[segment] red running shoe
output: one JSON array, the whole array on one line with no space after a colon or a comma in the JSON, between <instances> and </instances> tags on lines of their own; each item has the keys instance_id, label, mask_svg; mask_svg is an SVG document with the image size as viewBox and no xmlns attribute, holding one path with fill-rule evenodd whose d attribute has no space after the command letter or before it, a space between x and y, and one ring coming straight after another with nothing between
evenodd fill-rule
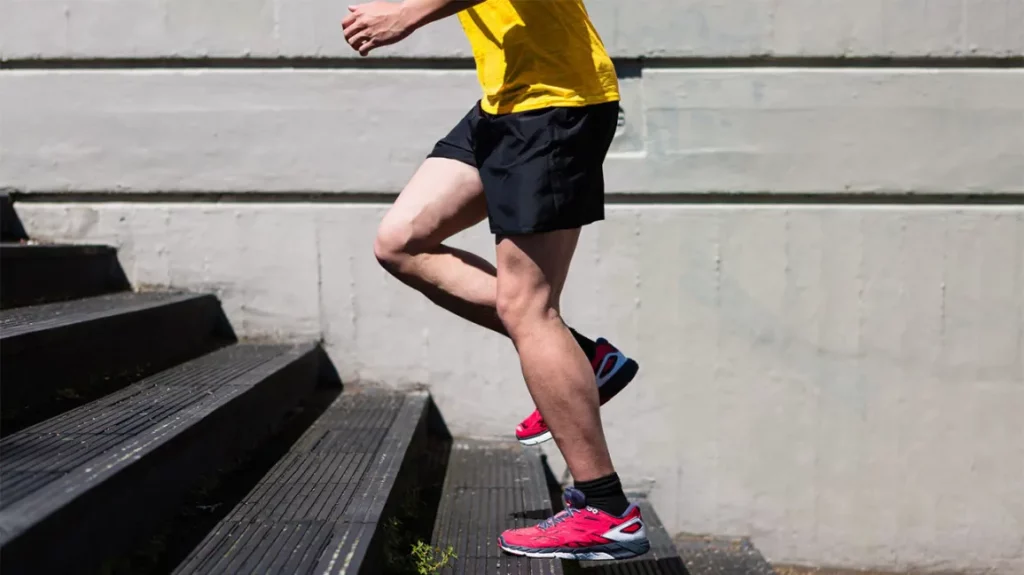
<instances>
[{"instance_id":1,"label":"red running shoe","mask_svg":"<svg viewBox=\"0 0 1024 575\"><path fill-rule=\"evenodd\" d=\"M565 490L565 510L534 527L506 530L498 539L499 548L510 554L532 557L550 557L575 560L613 560L626 559L644 554L649 551L650 545L639 508L633 503L620 518L586 505L586 499L582 492L571 487Z\"/></svg>"},{"instance_id":2,"label":"red running shoe","mask_svg":"<svg viewBox=\"0 0 1024 575\"><path fill-rule=\"evenodd\" d=\"M639 367L637 362L629 358L603 338L599 338L596 342L596 352L595 357L591 359L599 392L600 404L604 404L616 395L633 380L638 371ZM515 434L520 443L527 446L539 444L549 440L552 436L539 410L535 410L516 427Z\"/></svg>"}]
</instances>

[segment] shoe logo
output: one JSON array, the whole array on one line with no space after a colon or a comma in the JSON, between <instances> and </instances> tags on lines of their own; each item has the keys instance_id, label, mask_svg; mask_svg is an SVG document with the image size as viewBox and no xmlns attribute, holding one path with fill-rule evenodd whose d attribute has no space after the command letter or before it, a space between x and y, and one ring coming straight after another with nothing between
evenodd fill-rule
<instances>
[{"instance_id":1,"label":"shoe logo","mask_svg":"<svg viewBox=\"0 0 1024 575\"><path fill-rule=\"evenodd\" d=\"M635 533L640 530L643 526L640 522L636 522L629 525L621 530L622 533L630 534Z\"/></svg>"},{"instance_id":2,"label":"shoe logo","mask_svg":"<svg viewBox=\"0 0 1024 575\"><path fill-rule=\"evenodd\" d=\"M605 533L603 537L609 540L622 542L642 540L647 538L646 530L641 517L634 517L633 519L626 521Z\"/></svg>"},{"instance_id":3,"label":"shoe logo","mask_svg":"<svg viewBox=\"0 0 1024 575\"><path fill-rule=\"evenodd\" d=\"M626 362L626 358L621 352L615 351L607 353L603 356L596 372L597 378L597 383L598 387L603 386L622 366Z\"/></svg>"}]
</instances>

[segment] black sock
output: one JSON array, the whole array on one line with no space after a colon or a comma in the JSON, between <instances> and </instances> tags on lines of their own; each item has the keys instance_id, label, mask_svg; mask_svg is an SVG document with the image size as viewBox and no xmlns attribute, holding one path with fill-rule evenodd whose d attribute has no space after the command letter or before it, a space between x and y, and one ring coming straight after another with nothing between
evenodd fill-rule
<instances>
[{"instance_id":1,"label":"black sock","mask_svg":"<svg viewBox=\"0 0 1024 575\"><path fill-rule=\"evenodd\" d=\"M575 339L584 352L588 359L592 360L596 354L596 344L595 342L580 334L575 330L569 326L569 329Z\"/></svg>"},{"instance_id":2,"label":"black sock","mask_svg":"<svg viewBox=\"0 0 1024 575\"><path fill-rule=\"evenodd\" d=\"M625 495L619 477L615 472L610 475L586 482L575 482L574 487L582 492L586 498L588 505L616 516L621 516L630 505Z\"/></svg>"}]
</instances>

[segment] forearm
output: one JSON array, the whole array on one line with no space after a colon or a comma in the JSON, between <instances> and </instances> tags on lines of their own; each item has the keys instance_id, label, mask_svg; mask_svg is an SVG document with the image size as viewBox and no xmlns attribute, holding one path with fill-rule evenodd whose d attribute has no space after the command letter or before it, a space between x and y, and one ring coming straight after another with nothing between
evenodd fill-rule
<instances>
[{"instance_id":1,"label":"forearm","mask_svg":"<svg viewBox=\"0 0 1024 575\"><path fill-rule=\"evenodd\" d=\"M401 3L405 18L410 26L414 29L455 14L463 10L481 3L486 0L405 0Z\"/></svg>"}]
</instances>

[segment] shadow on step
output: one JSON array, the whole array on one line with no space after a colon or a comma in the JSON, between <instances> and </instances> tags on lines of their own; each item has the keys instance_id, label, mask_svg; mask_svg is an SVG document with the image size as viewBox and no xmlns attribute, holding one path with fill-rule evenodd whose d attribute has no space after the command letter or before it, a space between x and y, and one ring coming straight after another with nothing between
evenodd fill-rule
<instances>
[{"instance_id":1,"label":"shadow on step","mask_svg":"<svg viewBox=\"0 0 1024 575\"><path fill-rule=\"evenodd\" d=\"M171 573L218 523L231 511L303 434L327 409L342 392L341 380L329 361L321 361L320 386L314 393L288 415L275 435L256 450L239 460L225 462L221 470L207 478L203 485L189 495L179 514L166 524L160 532L132 553L108 562L100 572L104 575L154 575Z\"/></svg>"},{"instance_id":2,"label":"shadow on step","mask_svg":"<svg viewBox=\"0 0 1024 575\"><path fill-rule=\"evenodd\" d=\"M3 385L0 390L0 434L5 436L98 399L145 378L232 344L238 340L219 302L214 296L177 293L139 293L123 292L78 300L58 302L0 311L0 360L3 366Z\"/></svg>"},{"instance_id":3,"label":"shadow on step","mask_svg":"<svg viewBox=\"0 0 1024 575\"><path fill-rule=\"evenodd\" d=\"M441 498L452 445L452 437L436 405L430 400L426 417L426 433L417 434L410 446L409 453L399 472L393 492L399 495L390 497L382 515L385 519L378 528L382 543L376 557L371 557L367 563L373 573L384 575L402 575L418 573L414 549L430 541Z\"/></svg>"},{"instance_id":4,"label":"shadow on step","mask_svg":"<svg viewBox=\"0 0 1024 575\"><path fill-rule=\"evenodd\" d=\"M695 575L688 570L680 557L642 558L621 562L576 564L572 566L566 564L565 575L585 574L590 575L644 575L648 574L671 575ZM738 573L734 575L746 575Z\"/></svg>"},{"instance_id":5,"label":"shadow on step","mask_svg":"<svg viewBox=\"0 0 1024 575\"><path fill-rule=\"evenodd\" d=\"M0 240L14 242L27 239L27 235L21 221L14 209L12 201L10 197L6 192L0 195Z\"/></svg>"}]
</instances>

